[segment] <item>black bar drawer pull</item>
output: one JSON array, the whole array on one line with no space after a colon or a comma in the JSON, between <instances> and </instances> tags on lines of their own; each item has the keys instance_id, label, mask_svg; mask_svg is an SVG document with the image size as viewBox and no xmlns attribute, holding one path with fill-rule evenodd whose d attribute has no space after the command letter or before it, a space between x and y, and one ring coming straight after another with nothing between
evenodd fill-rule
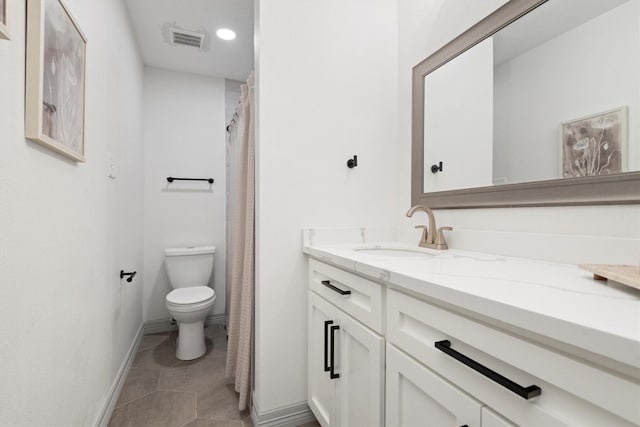
<instances>
[{"instance_id":1,"label":"black bar drawer pull","mask_svg":"<svg viewBox=\"0 0 640 427\"><path fill-rule=\"evenodd\" d=\"M334 321L328 320L324 322L324 372L328 372L330 371L330 367L328 364L328 326L334 323L332 322Z\"/></svg>"},{"instance_id":2,"label":"black bar drawer pull","mask_svg":"<svg viewBox=\"0 0 640 427\"><path fill-rule=\"evenodd\" d=\"M524 387L514 382L485 366L462 354L451 348L451 344L449 340L443 340L441 341L435 342L435 347L440 350L471 368L495 382L499 384L525 399L529 399L541 395L541 388L535 385Z\"/></svg>"},{"instance_id":3,"label":"black bar drawer pull","mask_svg":"<svg viewBox=\"0 0 640 427\"><path fill-rule=\"evenodd\" d=\"M331 334L330 345L331 343L330 372L330 377L331 379L335 379L340 378L340 374L335 373L334 369L335 367L335 331L340 329L339 325L335 325L330 327Z\"/></svg>"},{"instance_id":4,"label":"black bar drawer pull","mask_svg":"<svg viewBox=\"0 0 640 427\"><path fill-rule=\"evenodd\" d=\"M351 293L351 291L347 290L346 291L339 288L335 286L328 280L323 280L325 281L321 281L321 284L327 287L340 294L341 295L350 295Z\"/></svg>"}]
</instances>

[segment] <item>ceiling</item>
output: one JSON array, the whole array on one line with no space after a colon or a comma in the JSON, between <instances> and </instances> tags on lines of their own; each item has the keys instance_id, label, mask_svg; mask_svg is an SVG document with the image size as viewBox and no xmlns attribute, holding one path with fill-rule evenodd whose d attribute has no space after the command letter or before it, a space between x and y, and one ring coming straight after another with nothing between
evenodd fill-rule
<instances>
[{"instance_id":1,"label":"ceiling","mask_svg":"<svg viewBox=\"0 0 640 427\"><path fill-rule=\"evenodd\" d=\"M253 67L254 43L253 0L125 0L143 61L147 65L155 67L241 81L246 80ZM168 32L165 27L172 25L184 30L206 33L205 45L202 50L191 47L173 45L167 42L163 34ZM218 28L229 28L236 32L237 36L235 40L225 41L218 38L215 34Z\"/></svg>"}]
</instances>

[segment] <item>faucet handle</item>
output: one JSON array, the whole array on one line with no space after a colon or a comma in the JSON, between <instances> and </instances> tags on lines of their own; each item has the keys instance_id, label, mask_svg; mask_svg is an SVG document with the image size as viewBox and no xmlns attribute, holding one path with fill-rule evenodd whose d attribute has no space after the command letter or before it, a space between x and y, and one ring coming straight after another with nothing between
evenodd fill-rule
<instances>
[{"instance_id":1,"label":"faucet handle","mask_svg":"<svg viewBox=\"0 0 640 427\"><path fill-rule=\"evenodd\" d=\"M441 227L437 229L437 234L435 242L437 249L448 249L448 246L444 235L444 231L446 230L450 231L454 229L451 227Z\"/></svg>"},{"instance_id":2,"label":"faucet handle","mask_svg":"<svg viewBox=\"0 0 640 427\"><path fill-rule=\"evenodd\" d=\"M428 230L426 225L418 225L413 227L416 229L422 229L422 236L420 241L419 244L423 244L427 242L427 234Z\"/></svg>"}]
</instances>

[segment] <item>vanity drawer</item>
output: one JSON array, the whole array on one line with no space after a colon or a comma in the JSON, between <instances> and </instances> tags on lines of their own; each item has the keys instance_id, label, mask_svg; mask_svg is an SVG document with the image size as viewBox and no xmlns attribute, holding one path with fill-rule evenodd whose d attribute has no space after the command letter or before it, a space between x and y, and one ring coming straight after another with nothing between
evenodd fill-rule
<instances>
[{"instance_id":1,"label":"vanity drawer","mask_svg":"<svg viewBox=\"0 0 640 427\"><path fill-rule=\"evenodd\" d=\"M345 271L311 259L309 263L309 288L342 310L380 334L383 334L383 319L382 304L383 286Z\"/></svg>"},{"instance_id":2,"label":"vanity drawer","mask_svg":"<svg viewBox=\"0 0 640 427\"><path fill-rule=\"evenodd\" d=\"M615 425L624 426L640 423L640 410L637 403L640 396L640 386L630 379L626 379L595 366L451 311L393 290L387 290L387 340L414 357L484 403L519 425L545 426L560 425ZM527 400L468 366L459 359L435 347L436 341L445 351L452 349L483 366L524 387L535 385L541 388L541 395Z\"/></svg>"}]
</instances>

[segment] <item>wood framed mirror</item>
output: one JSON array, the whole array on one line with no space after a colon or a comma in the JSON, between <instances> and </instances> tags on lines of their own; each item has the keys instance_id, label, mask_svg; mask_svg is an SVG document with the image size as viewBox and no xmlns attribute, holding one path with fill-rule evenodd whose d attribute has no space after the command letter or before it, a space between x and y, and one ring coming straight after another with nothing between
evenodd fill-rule
<instances>
[{"instance_id":1,"label":"wood framed mirror","mask_svg":"<svg viewBox=\"0 0 640 427\"><path fill-rule=\"evenodd\" d=\"M458 208L622 204L640 204L640 89L640 45L630 50L627 42L640 43L640 0L592 0L586 8L584 0L512 0L414 67L412 105L412 205L421 204L434 208ZM598 81L588 80L589 76L567 70L587 70L600 77ZM583 46L572 45L572 40L584 40L591 44ZM582 91L576 94L567 92L574 83ZM635 78L626 83L620 76L626 72ZM516 167L505 164L504 159L517 159ZM541 25L550 28L549 35L537 30ZM627 17L628 28L620 23L620 17ZM516 69L526 70L525 74L514 77ZM624 63L612 63L615 53ZM611 87L600 88L602 77ZM603 76L607 69L615 69L611 76ZM531 147L542 148L540 153L532 151ZM566 52L556 50L568 44ZM534 57L547 62L531 62ZM508 117L500 116L500 111L509 113ZM619 37L614 44L608 37ZM604 29L614 29L611 36Z\"/></svg>"}]
</instances>

